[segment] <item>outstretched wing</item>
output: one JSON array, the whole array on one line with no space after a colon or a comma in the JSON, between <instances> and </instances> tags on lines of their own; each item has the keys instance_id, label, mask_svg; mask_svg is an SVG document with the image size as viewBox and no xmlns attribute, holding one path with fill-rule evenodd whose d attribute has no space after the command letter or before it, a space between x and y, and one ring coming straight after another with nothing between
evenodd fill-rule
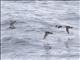
<instances>
[{"instance_id":1,"label":"outstretched wing","mask_svg":"<svg viewBox=\"0 0 80 60\"><path fill-rule=\"evenodd\" d=\"M46 38L48 34L46 32L43 39L45 39Z\"/></svg>"}]
</instances>

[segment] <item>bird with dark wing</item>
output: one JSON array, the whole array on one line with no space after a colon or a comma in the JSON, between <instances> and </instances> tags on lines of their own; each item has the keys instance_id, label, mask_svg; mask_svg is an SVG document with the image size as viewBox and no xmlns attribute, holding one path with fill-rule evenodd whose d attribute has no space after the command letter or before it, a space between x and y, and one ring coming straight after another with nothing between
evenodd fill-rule
<instances>
[{"instance_id":1,"label":"bird with dark wing","mask_svg":"<svg viewBox=\"0 0 80 60\"><path fill-rule=\"evenodd\" d=\"M43 39L44 39L50 34L54 34L52 32L46 31Z\"/></svg>"},{"instance_id":2,"label":"bird with dark wing","mask_svg":"<svg viewBox=\"0 0 80 60\"><path fill-rule=\"evenodd\" d=\"M12 25L17 22L15 21L10 20L10 25Z\"/></svg>"},{"instance_id":3,"label":"bird with dark wing","mask_svg":"<svg viewBox=\"0 0 80 60\"><path fill-rule=\"evenodd\" d=\"M65 26L66 30L66 31L69 35L69 29L70 29L74 28L70 26Z\"/></svg>"},{"instance_id":4,"label":"bird with dark wing","mask_svg":"<svg viewBox=\"0 0 80 60\"><path fill-rule=\"evenodd\" d=\"M14 29L15 29L14 23L15 25L16 21L14 21L10 20L10 27L8 28Z\"/></svg>"},{"instance_id":5,"label":"bird with dark wing","mask_svg":"<svg viewBox=\"0 0 80 60\"><path fill-rule=\"evenodd\" d=\"M61 28L62 28L62 26L57 25L54 27Z\"/></svg>"}]
</instances>

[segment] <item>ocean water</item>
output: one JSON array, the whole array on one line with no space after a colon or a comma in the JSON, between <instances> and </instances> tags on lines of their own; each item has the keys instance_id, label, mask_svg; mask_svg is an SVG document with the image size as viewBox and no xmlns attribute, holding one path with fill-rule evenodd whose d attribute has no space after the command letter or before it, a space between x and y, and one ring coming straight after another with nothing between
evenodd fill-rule
<instances>
[{"instance_id":1,"label":"ocean water","mask_svg":"<svg viewBox=\"0 0 80 60\"><path fill-rule=\"evenodd\" d=\"M80 20L80 16L79 11L80 9L79 4L80 2L78 1L1 1L1 60L79 60L80 48L80 41L79 37L80 31L80 24L79 26ZM45 39L44 38L45 32L47 31L52 33L54 34L51 34L47 35ZM69 29L69 35L68 32L66 30L66 26L74 27ZM61 28L57 28L56 25L61 26L62 26Z\"/></svg>"}]
</instances>

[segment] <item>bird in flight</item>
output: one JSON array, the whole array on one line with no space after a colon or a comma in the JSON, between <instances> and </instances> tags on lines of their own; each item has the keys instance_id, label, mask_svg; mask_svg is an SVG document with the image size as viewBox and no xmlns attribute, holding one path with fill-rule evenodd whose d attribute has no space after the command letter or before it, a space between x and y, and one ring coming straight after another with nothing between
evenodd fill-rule
<instances>
[{"instance_id":1,"label":"bird in flight","mask_svg":"<svg viewBox=\"0 0 80 60\"><path fill-rule=\"evenodd\" d=\"M60 26L56 25L57 28L62 28L62 26Z\"/></svg>"},{"instance_id":2,"label":"bird in flight","mask_svg":"<svg viewBox=\"0 0 80 60\"><path fill-rule=\"evenodd\" d=\"M66 31L69 35L69 29L70 29L74 28L70 26L65 26L66 30ZM56 25L57 28L62 28L64 26L60 26Z\"/></svg>"},{"instance_id":3,"label":"bird in flight","mask_svg":"<svg viewBox=\"0 0 80 60\"><path fill-rule=\"evenodd\" d=\"M46 31L43 39L45 39L48 35L49 34L54 34L52 32Z\"/></svg>"},{"instance_id":4,"label":"bird in flight","mask_svg":"<svg viewBox=\"0 0 80 60\"><path fill-rule=\"evenodd\" d=\"M14 21L10 20L10 27L8 28L14 29L15 29L14 23L15 25L16 21Z\"/></svg>"},{"instance_id":5,"label":"bird in flight","mask_svg":"<svg viewBox=\"0 0 80 60\"><path fill-rule=\"evenodd\" d=\"M66 30L66 31L69 35L69 29L70 29L74 28L70 26L65 26Z\"/></svg>"}]
</instances>

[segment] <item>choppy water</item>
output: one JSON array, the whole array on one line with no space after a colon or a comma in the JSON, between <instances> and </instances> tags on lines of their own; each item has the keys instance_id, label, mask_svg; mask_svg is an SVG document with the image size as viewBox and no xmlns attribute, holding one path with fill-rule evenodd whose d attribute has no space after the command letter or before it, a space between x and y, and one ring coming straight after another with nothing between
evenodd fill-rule
<instances>
[{"instance_id":1,"label":"choppy water","mask_svg":"<svg viewBox=\"0 0 80 60\"><path fill-rule=\"evenodd\" d=\"M61 1L29 1L2 1L1 4L1 51L1 60L79 60L80 46L79 39L80 41L79 36L80 31L79 28L79 20L80 16L79 11L80 10L79 6L79 2L77 1L65 1L67 2ZM54 33L47 36L46 39L43 39L45 32L45 31L49 31ZM70 29L70 33L68 35L65 28L66 25L69 26L73 27L73 29ZM49 44L48 48L50 45L51 49L50 50L46 50L44 46L46 45ZM58 28L54 26L59 25L63 26L63 28L58 29ZM13 25L13 26L10 25L11 21L16 21ZM13 27L14 25L14 28L9 28L12 27Z\"/></svg>"}]
</instances>

